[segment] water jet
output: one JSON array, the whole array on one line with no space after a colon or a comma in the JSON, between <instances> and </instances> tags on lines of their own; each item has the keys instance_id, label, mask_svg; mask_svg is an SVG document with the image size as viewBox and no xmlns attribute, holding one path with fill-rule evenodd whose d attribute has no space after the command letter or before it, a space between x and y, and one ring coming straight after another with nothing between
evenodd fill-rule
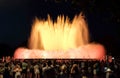
<instances>
[{"instance_id":1,"label":"water jet","mask_svg":"<svg viewBox=\"0 0 120 78\"><path fill-rule=\"evenodd\" d=\"M19 59L55 59L96 59L100 60L105 58L105 50L104 46L98 43L90 43L89 36L88 25L86 21L85 22L85 18L81 13L80 15L76 15L72 21L70 21L68 17L60 16L58 16L56 22L53 22L53 21L48 14L48 20L42 20L36 19L32 26L30 38L28 40L28 49L26 48L19 48L15 51L14 58Z\"/></svg>"}]
</instances>

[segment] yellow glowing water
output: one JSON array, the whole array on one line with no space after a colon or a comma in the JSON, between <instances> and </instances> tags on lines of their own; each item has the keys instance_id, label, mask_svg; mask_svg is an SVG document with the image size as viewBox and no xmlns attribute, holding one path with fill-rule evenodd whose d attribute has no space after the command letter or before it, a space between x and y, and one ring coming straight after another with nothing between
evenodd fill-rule
<instances>
[{"instance_id":1,"label":"yellow glowing water","mask_svg":"<svg viewBox=\"0 0 120 78\"><path fill-rule=\"evenodd\" d=\"M47 20L42 20L36 19L32 27L31 35L30 36L29 40L29 44L28 44L30 49L38 49L48 51L67 51L65 50L76 48L89 43L89 39L88 28L87 24L84 18L84 15L83 17L81 13L80 15L76 15L72 21L70 21L68 17L60 16L58 16L56 22L53 22L51 18L50 17L49 15Z\"/></svg>"}]
</instances>

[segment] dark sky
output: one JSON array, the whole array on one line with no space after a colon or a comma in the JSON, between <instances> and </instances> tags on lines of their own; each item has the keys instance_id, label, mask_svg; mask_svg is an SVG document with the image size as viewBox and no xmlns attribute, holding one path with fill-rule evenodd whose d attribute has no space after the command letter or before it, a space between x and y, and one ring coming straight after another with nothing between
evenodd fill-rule
<instances>
[{"instance_id":1,"label":"dark sky","mask_svg":"<svg viewBox=\"0 0 120 78\"><path fill-rule=\"evenodd\" d=\"M68 0L69 2L60 2L57 0L55 1L58 1L58 3L53 0L0 0L0 44L1 44L0 46L4 44L6 47L6 45L13 48L22 44L25 42L27 42L30 32L32 22L35 16L42 18L46 18L46 17L48 13L54 18L52 19L56 18L57 15L61 14L68 15L71 19L75 14L79 14L82 10L85 14L88 22L90 32L91 40L92 41L98 42L104 45L109 53L112 52L112 54L117 55L119 50L118 49L120 48L119 45L120 44L118 32L119 31L118 26L120 22L120 7L118 2L114 0L110 0L108 3L108 0L99 0L101 1L95 0L77 0L76 1L76 4L74 1L73 3L71 2L76 0L74 0Z\"/></svg>"},{"instance_id":2,"label":"dark sky","mask_svg":"<svg viewBox=\"0 0 120 78\"><path fill-rule=\"evenodd\" d=\"M27 20L28 14L27 6L25 2L22 2L22 0L14 0L10 1L6 0L2 0L0 3L0 28L1 26L0 31L0 41L1 43L5 43L10 45L14 45L13 46L18 44L26 39L26 36L28 32L28 28L29 28L27 24Z\"/></svg>"}]
</instances>

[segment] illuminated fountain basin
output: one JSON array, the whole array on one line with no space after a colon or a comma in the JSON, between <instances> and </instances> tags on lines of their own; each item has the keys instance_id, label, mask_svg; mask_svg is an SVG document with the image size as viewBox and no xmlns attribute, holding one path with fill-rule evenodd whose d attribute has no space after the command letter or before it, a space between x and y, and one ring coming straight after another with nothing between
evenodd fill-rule
<instances>
[{"instance_id":1,"label":"illuminated fountain basin","mask_svg":"<svg viewBox=\"0 0 120 78\"><path fill-rule=\"evenodd\" d=\"M105 51L104 47L100 44L92 43L89 42L89 38L88 27L86 22L84 18L84 15L83 17L81 13L79 16L76 15L73 20L74 21L70 21L68 17L65 18L64 16L58 16L58 17L56 21L57 22L53 22L50 17L49 15L47 20L42 20L36 19L32 27L31 36L30 34L29 42L28 47L29 45L29 49L25 48L18 48L15 52L14 57L17 59L96 59L100 60L105 58Z\"/></svg>"}]
</instances>

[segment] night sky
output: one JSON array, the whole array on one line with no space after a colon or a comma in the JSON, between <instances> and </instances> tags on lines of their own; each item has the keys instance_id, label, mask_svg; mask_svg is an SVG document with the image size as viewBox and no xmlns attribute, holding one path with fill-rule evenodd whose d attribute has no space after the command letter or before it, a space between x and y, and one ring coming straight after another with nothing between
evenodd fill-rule
<instances>
[{"instance_id":1,"label":"night sky","mask_svg":"<svg viewBox=\"0 0 120 78\"><path fill-rule=\"evenodd\" d=\"M21 46L25 46L27 45L27 41L29 37L30 32L32 23L34 18L36 17L45 19L47 16L47 14L50 14L54 20L57 16L58 15L63 14L70 17L72 19L75 14L80 14L78 13L82 12L85 14L87 22L89 27L90 35L91 42L96 42L100 43L104 45L106 49L108 54L110 53L116 56L117 55L119 54L119 50L120 46L119 47L120 42L120 38L118 32L119 31L118 26L120 22L120 7L118 2L114 0L105 0L0 0L0 52L1 56L4 55L11 55L13 54L15 49Z\"/></svg>"}]
</instances>

